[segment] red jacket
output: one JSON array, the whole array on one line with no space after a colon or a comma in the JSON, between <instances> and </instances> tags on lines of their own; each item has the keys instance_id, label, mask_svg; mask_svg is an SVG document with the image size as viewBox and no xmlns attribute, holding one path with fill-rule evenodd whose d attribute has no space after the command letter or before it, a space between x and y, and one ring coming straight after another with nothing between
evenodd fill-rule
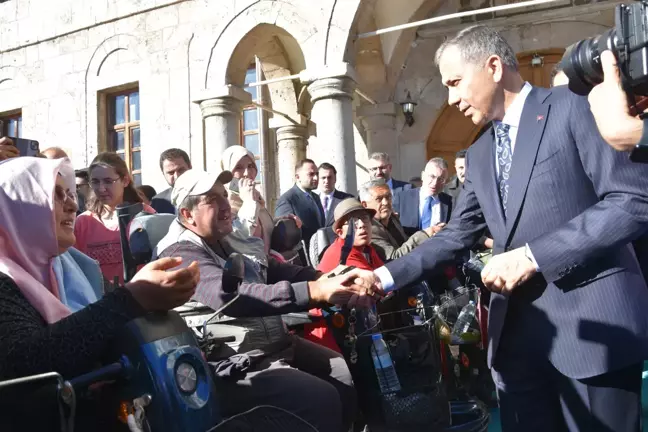
<instances>
[{"instance_id":1,"label":"red jacket","mask_svg":"<svg viewBox=\"0 0 648 432\"><path fill-rule=\"evenodd\" d=\"M366 246L365 248L353 247L349 254L345 265L359 268L367 270L373 270L385 265L372 246ZM342 353L325 321L323 320L316 323L305 325L304 338L327 347L333 350ZM340 259L344 242L342 238L337 238L335 242L326 250L317 269L326 273L331 271L341 264ZM317 316L322 316L321 309L311 309L310 314ZM368 254L368 261L366 255Z\"/></svg>"},{"instance_id":2,"label":"red jacket","mask_svg":"<svg viewBox=\"0 0 648 432\"><path fill-rule=\"evenodd\" d=\"M378 255L373 247L370 245L365 247L363 252L363 248L357 247L352 248L345 264L351 266L367 270L374 270L384 265L384 263ZM317 269L326 273L331 271L341 264L340 261L344 240L338 237L335 241L325 252ZM369 256L369 260L367 260L367 253Z\"/></svg>"}]
</instances>

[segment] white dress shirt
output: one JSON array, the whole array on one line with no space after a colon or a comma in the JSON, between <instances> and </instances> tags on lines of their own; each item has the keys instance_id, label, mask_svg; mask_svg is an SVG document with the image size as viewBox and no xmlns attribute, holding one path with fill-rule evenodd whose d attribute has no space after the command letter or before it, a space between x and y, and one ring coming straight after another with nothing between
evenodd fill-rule
<instances>
[{"instance_id":1,"label":"white dress shirt","mask_svg":"<svg viewBox=\"0 0 648 432\"><path fill-rule=\"evenodd\" d=\"M502 121L493 121L494 126L500 123L509 124L509 137L511 141L511 149L514 153L518 130L522 114L526 99L532 90L532 86L526 81L523 87L506 111ZM380 280L385 292L389 292L393 290L395 284L392 276L385 266L383 266L373 271ZM539 271L538 265L534 257L527 244L527 256L532 261L535 266L537 271ZM496 170L498 175L499 171L496 153L494 152Z\"/></svg>"},{"instance_id":2,"label":"white dress shirt","mask_svg":"<svg viewBox=\"0 0 648 432\"><path fill-rule=\"evenodd\" d=\"M509 126L508 134L511 142L511 149L513 153L515 150L516 140L522 113L526 100L533 87L526 81L523 87L517 96L508 108L502 121L493 121L494 126L503 123ZM499 165L497 162L497 156L495 153L494 158L495 158L496 174L499 174Z\"/></svg>"},{"instance_id":3,"label":"white dress shirt","mask_svg":"<svg viewBox=\"0 0 648 432\"><path fill-rule=\"evenodd\" d=\"M333 199L335 190L334 190L327 194L322 191L318 191L320 198L321 203L325 213L327 216ZM328 197L328 201L327 205L325 205L325 197Z\"/></svg>"}]
</instances>

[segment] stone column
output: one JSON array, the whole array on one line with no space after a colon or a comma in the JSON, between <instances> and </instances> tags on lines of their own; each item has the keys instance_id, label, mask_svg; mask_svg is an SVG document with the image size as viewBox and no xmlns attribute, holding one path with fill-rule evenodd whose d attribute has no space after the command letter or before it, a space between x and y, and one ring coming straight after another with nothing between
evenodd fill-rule
<instances>
[{"instance_id":1,"label":"stone column","mask_svg":"<svg viewBox=\"0 0 648 432\"><path fill-rule=\"evenodd\" d=\"M306 150L308 142L308 128L304 125L289 124L277 128L276 132L277 148L278 146L277 160L279 179L280 194L282 194L292 187L295 181L294 172L294 168L298 162L306 157Z\"/></svg>"},{"instance_id":2,"label":"stone column","mask_svg":"<svg viewBox=\"0 0 648 432\"><path fill-rule=\"evenodd\" d=\"M313 103L311 119L316 125L317 146L326 148L327 161L335 166L337 170L337 188L355 195L357 188L355 157L352 101L353 93L356 83L354 70L350 65L343 63L338 65L328 66L316 72L308 88Z\"/></svg>"},{"instance_id":3,"label":"stone column","mask_svg":"<svg viewBox=\"0 0 648 432\"><path fill-rule=\"evenodd\" d=\"M397 143L396 118L398 111L398 105L392 102L373 105L363 105L356 110L357 116L361 118L363 124L366 130L368 153L379 152L385 152L389 154L392 160L397 159Z\"/></svg>"},{"instance_id":4,"label":"stone column","mask_svg":"<svg viewBox=\"0 0 648 432\"><path fill-rule=\"evenodd\" d=\"M201 98L195 101L200 106L203 119L206 165L208 171L215 169L220 161L221 155L227 147L240 144L242 139L240 135L242 111L243 107L251 103L251 95L239 87L228 85L216 91L206 91Z\"/></svg>"}]
</instances>

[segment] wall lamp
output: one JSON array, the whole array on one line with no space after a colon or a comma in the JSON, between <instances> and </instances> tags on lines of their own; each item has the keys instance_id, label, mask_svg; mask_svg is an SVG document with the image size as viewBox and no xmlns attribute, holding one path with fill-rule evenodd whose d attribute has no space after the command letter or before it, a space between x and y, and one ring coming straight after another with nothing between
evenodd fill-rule
<instances>
[{"instance_id":1,"label":"wall lamp","mask_svg":"<svg viewBox=\"0 0 648 432\"><path fill-rule=\"evenodd\" d=\"M410 127L414 124L414 119L413 115L416 103L412 101L411 96L409 90L405 101L400 103L405 119L406 124Z\"/></svg>"}]
</instances>

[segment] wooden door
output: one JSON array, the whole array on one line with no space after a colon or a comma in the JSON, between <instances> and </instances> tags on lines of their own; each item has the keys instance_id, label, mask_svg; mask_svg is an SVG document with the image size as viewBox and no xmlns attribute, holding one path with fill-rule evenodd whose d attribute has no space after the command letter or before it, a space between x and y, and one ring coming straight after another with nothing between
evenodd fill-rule
<instances>
[{"instance_id":1,"label":"wooden door","mask_svg":"<svg viewBox=\"0 0 648 432\"><path fill-rule=\"evenodd\" d=\"M427 141L427 156L428 160L434 157L442 157L448 162L450 174L454 176L454 157L456 152L469 147L480 134L483 129L473 124L471 120L461 114L457 108L444 104L432 128ZM554 65L560 61L564 52L563 48L521 53L517 56L522 77L533 85L541 87L550 87L550 76Z\"/></svg>"}]
</instances>

